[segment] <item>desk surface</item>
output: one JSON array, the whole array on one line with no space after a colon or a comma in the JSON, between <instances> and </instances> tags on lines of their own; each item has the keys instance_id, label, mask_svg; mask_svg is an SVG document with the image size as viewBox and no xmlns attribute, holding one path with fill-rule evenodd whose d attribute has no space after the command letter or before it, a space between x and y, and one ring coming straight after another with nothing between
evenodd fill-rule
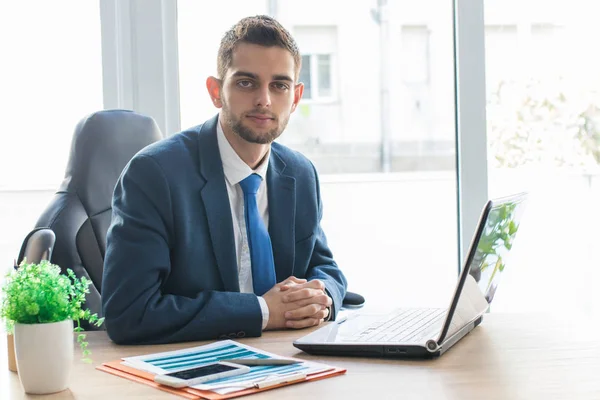
<instances>
[{"instance_id":1,"label":"desk surface","mask_svg":"<svg viewBox=\"0 0 600 400\"><path fill-rule=\"evenodd\" d=\"M440 358L428 361L414 361L379 359L332 357L313 357L294 348L291 342L309 331L268 332L260 338L241 338L241 342L278 354L322 361L328 364L347 368L348 372L344 375L316 382L295 385L251 396L252 399L274 398L299 399L313 398L346 399L361 398L482 399L600 399L600 346L593 329L583 329L581 324L566 323L540 315L506 314L488 314L483 323ZM205 342L154 346L118 346L111 343L104 332L91 332L88 336L94 362L91 366L76 359L69 390L42 398L51 399L175 399L182 398L96 370L96 364L124 357L189 347ZM0 399L12 399L38 398L41 396L28 396L23 392L17 375L8 371L5 350L0 360Z\"/></svg>"}]
</instances>

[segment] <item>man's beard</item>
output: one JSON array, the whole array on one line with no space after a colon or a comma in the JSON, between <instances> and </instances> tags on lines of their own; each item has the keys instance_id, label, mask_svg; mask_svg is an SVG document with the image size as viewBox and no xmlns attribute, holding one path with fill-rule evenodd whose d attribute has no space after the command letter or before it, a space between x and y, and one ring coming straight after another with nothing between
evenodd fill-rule
<instances>
[{"instance_id":1,"label":"man's beard","mask_svg":"<svg viewBox=\"0 0 600 400\"><path fill-rule=\"evenodd\" d=\"M243 125L242 118L236 118L224 103L223 108L225 121L231 128L234 133L246 141L251 143L262 144L268 144L272 142L280 136L287 125L289 118L289 114L285 119L281 121L283 123L278 123L279 120L275 117L274 122L278 124L276 127L266 132L262 133L255 132L250 128ZM254 110L245 114L259 114L264 113L259 110Z\"/></svg>"}]
</instances>

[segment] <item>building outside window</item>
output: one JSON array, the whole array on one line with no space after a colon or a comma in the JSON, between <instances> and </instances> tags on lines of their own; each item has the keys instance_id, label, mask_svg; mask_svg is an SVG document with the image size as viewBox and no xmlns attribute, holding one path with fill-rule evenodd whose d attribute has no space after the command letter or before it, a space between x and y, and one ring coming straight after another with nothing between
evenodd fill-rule
<instances>
[{"instance_id":1,"label":"building outside window","mask_svg":"<svg viewBox=\"0 0 600 400\"><path fill-rule=\"evenodd\" d=\"M302 57L302 67L300 74L299 81L304 84L304 89L303 100L333 100L333 77L332 54L304 54Z\"/></svg>"}]
</instances>

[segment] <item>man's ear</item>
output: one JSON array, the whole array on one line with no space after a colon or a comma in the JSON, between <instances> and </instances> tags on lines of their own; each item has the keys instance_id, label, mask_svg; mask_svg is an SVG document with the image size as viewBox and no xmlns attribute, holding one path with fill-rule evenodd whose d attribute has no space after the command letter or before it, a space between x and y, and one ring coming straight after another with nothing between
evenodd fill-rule
<instances>
[{"instance_id":1,"label":"man's ear","mask_svg":"<svg viewBox=\"0 0 600 400\"><path fill-rule=\"evenodd\" d=\"M213 76L209 76L206 81L206 86L210 97L213 104L218 108L222 108L221 91L221 80Z\"/></svg>"},{"instance_id":2,"label":"man's ear","mask_svg":"<svg viewBox=\"0 0 600 400\"><path fill-rule=\"evenodd\" d=\"M303 83L299 83L295 85L294 90L294 100L293 102L291 111L294 112L301 98L302 98L304 87Z\"/></svg>"}]
</instances>

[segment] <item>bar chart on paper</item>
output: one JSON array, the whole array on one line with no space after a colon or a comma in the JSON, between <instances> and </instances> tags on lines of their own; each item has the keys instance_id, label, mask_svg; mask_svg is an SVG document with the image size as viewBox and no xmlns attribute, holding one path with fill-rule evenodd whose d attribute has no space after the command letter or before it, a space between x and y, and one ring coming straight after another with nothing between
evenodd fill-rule
<instances>
[{"instance_id":1,"label":"bar chart on paper","mask_svg":"<svg viewBox=\"0 0 600 400\"><path fill-rule=\"evenodd\" d=\"M228 359L250 358L257 359L279 358L281 357L232 341L228 340L203 346L168 352L133 357L123 358L123 363L134 368L156 374L163 374L183 369L194 368L206 364ZM207 382L196 387L208 390L226 385L236 385L245 386L278 376L301 373L308 374L321 372L332 368L325 365L309 362L303 362L290 365L277 365L251 366L248 373L241 375L223 378Z\"/></svg>"}]
</instances>

